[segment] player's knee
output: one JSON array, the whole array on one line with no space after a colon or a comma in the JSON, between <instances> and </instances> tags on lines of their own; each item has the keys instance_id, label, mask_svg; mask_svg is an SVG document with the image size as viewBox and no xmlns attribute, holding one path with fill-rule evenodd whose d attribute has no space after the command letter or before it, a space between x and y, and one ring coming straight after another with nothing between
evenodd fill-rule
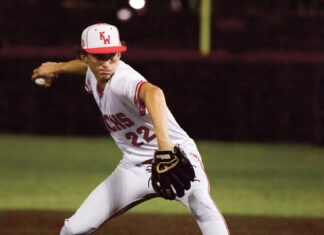
<instances>
[{"instance_id":1,"label":"player's knee","mask_svg":"<svg viewBox=\"0 0 324 235\"><path fill-rule=\"evenodd\" d=\"M208 193L200 190L197 190L197 191L191 194L188 199L189 199L189 206L192 213L196 219L196 220L201 221L213 220L218 219L216 218L220 216L219 212L210 196Z\"/></svg>"},{"instance_id":2,"label":"player's knee","mask_svg":"<svg viewBox=\"0 0 324 235\"><path fill-rule=\"evenodd\" d=\"M223 217L211 198L208 192L203 190L197 190L188 197L189 207L197 222L201 230L204 235L217 234L224 235L228 235L229 233L226 223Z\"/></svg>"}]
</instances>

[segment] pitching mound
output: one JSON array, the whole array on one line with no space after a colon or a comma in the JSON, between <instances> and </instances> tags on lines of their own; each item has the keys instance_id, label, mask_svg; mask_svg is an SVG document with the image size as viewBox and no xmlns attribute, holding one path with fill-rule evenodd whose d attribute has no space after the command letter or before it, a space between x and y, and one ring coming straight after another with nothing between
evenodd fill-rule
<instances>
[{"instance_id":1,"label":"pitching mound","mask_svg":"<svg viewBox=\"0 0 324 235\"><path fill-rule=\"evenodd\" d=\"M102 226L95 234L102 235L186 235L197 235L201 234L193 218L189 215L169 215L147 214L137 214L127 213L113 219ZM235 216L227 215L225 218L232 235L319 235L324 234L324 219L279 218L240 216ZM0 211L0 234L3 235L58 235L64 219L70 215L70 212L36 211Z\"/></svg>"}]
</instances>

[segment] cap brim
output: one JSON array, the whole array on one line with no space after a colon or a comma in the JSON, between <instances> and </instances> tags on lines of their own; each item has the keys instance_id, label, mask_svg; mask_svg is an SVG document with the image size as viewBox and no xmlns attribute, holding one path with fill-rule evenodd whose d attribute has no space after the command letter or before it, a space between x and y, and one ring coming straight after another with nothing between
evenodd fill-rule
<instances>
[{"instance_id":1,"label":"cap brim","mask_svg":"<svg viewBox=\"0 0 324 235\"><path fill-rule=\"evenodd\" d=\"M84 49L87 53L94 54L106 54L113 53L124 52L128 49L124 46L119 46L115 47L110 47L94 48L89 48L85 49L84 47Z\"/></svg>"}]
</instances>

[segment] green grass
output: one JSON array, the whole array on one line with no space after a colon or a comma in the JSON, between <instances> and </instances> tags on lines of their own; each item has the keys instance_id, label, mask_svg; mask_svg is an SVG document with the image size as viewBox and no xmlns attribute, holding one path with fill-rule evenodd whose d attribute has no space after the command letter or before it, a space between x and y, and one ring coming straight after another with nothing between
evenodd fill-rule
<instances>
[{"instance_id":1,"label":"green grass","mask_svg":"<svg viewBox=\"0 0 324 235\"><path fill-rule=\"evenodd\" d=\"M230 144L207 142L199 142L201 153L206 156L205 161L206 169L211 179L215 184L212 194L218 203L220 202L224 212L238 214L295 216L306 217L324 217L324 149L317 147L304 145L264 144L247 143L243 144Z\"/></svg>"},{"instance_id":2,"label":"green grass","mask_svg":"<svg viewBox=\"0 0 324 235\"><path fill-rule=\"evenodd\" d=\"M314 217L324 217L324 148L309 145L245 143L228 143L199 140L197 144L203 157L205 168L209 176L211 187L211 193L221 211L227 214ZM120 159L121 153L111 139L106 137L60 137L38 136L14 135L0 134L0 209L36 209L75 210L94 187L113 171ZM183 213L187 210L177 203L167 201L160 199L154 199L138 206L130 211L135 212L158 212Z\"/></svg>"}]
</instances>

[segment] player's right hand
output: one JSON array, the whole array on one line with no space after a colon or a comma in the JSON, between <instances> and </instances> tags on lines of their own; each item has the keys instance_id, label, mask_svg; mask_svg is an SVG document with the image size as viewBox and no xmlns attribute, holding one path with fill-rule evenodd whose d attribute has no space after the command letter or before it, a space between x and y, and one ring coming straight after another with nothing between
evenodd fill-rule
<instances>
[{"instance_id":1,"label":"player's right hand","mask_svg":"<svg viewBox=\"0 0 324 235\"><path fill-rule=\"evenodd\" d=\"M43 63L37 68L33 70L33 73L31 77L32 82L36 82L34 81L38 78L43 78L45 79L45 83L42 85L41 86L45 87L49 87L51 86L54 79L57 78L60 70L60 63L54 62L46 62L44 63Z\"/></svg>"}]
</instances>

